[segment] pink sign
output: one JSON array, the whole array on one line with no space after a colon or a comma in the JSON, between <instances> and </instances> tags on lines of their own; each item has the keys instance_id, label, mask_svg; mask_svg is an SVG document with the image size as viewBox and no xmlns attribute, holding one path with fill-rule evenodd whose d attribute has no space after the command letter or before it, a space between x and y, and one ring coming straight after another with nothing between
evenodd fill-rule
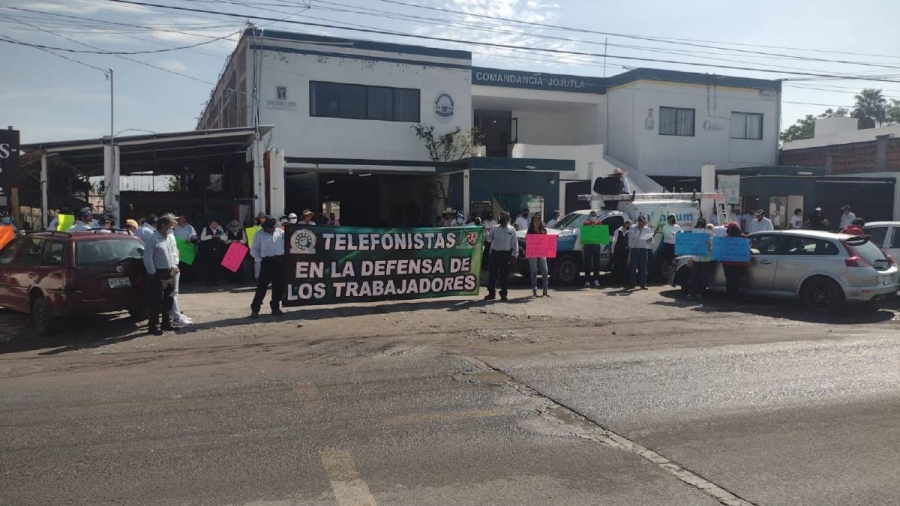
<instances>
[{"instance_id":1,"label":"pink sign","mask_svg":"<svg viewBox=\"0 0 900 506\"><path fill-rule=\"evenodd\" d=\"M557 242L558 236L549 234L526 234L526 244L525 248L526 258L556 258L557 254Z\"/></svg>"},{"instance_id":2,"label":"pink sign","mask_svg":"<svg viewBox=\"0 0 900 506\"><path fill-rule=\"evenodd\" d=\"M229 247L221 263L221 265L232 272L237 272L242 262L248 251L247 247L237 242L232 242Z\"/></svg>"}]
</instances>

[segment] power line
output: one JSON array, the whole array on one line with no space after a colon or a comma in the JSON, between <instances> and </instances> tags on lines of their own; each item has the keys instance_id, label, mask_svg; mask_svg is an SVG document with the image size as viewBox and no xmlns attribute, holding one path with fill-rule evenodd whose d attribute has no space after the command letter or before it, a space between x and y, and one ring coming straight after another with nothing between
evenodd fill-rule
<instances>
[{"instance_id":1,"label":"power line","mask_svg":"<svg viewBox=\"0 0 900 506\"><path fill-rule=\"evenodd\" d=\"M594 57L604 57L621 60L628 60L725 69L784 74L785 72L772 69L715 64L710 64L653 58L609 55L579 51L529 47L506 44L483 42L479 42L383 30L351 28L330 24L305 22L293 20L286 20L282 22L301 25L378 34L444 42L465 45L477 45L507 49L521 49L544 52L554 54L574 55ZM198 9L124 0L107 0L111 2L190 12L208 13L223 16L237 17L279 22L281 20L255 15L218 12L202 9ZM864 77L852 75L840 75L801 71L790 71L789 74L818 77L836 77L840 79L897 82L889 79L874 77Z\"/></svg>"},{"instance_id":2,"label":"power line","mask_svg":"<svg viewBox=\"0 0 900 506\"><path fill-rule=\"evenodd\" d=\"M51 50L42 48L35 48L40 50L64 59L104 73L104 75L108 75L108 70L100 68L73 58L68 57L64 55L59 54ZM9 42L20 43L26 45L28 45L22 42L5 35L0 35L0 42Z\"/></svg>"}]
</instances>

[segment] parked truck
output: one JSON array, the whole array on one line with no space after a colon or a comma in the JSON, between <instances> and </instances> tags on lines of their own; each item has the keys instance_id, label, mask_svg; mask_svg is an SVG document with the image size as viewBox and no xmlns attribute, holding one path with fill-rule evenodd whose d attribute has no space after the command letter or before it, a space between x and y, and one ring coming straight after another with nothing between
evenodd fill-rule
<instances>
[{"instance_id":1,"label":"parked truck","mask_svg":"<svg viewBox=\"0 0 900 506\"><path fill-rule=\"evenodd\" d=\"M655 193L651 194L597 195L581 197L598 206L603 203L616 202L615 209L595 209L602 224L609 226L611 238L615 232L627 219L635 223L639 215L647 218L648 224L654 231L653 252L662 240L662 226L666 223L667 215L674 214L678 224L686 230L692 229L700 215L700 198L717 198L712 194L688 193ZM578 281L583 268L583 250L580 238L580 228L589 216L590 210L586 209L573 212L565 216L552 228L547 232L558 236L557 257L548 261L550 275L556 284L573 284ZM519 257L517 263L517 272L528 273L529 269L525 254L525 231L518 231L519 249ZM610 271L611 266L613 244L602 246L600 266L602 272ZM666 272L662 271L654 274L665 276Z\"/></svg>"}]
</instances>

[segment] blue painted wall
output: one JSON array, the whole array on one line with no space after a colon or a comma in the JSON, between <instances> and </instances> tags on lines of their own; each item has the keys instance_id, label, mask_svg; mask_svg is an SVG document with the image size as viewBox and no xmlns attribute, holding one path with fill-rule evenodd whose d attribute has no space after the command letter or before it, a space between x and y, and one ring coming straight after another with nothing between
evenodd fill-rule
<instances>
[{"instance_id":1,"label":"blue painted wall","mask_svg":"<svg viewBox=\"0 0 900 506\"><path fill-rule=\"evenodd\" d=\"M543 195L545 204L545 214L559 208L559 202L558 173L552 172L529 172L494 170L470 170L470 201L493 201L493 193L511 193ZM552 179L557 183L552 185L548 182Z\"/></svg>"}]
</instances>

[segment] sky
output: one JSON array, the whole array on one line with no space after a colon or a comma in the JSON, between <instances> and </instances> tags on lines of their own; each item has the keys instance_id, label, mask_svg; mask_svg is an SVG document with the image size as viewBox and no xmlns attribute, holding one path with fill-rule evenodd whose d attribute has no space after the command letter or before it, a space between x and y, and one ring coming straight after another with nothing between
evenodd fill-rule
<instances>
[{"instance_id":1,"label":"sky","mask_svg":"<svg viewBox=\"0 0 900 506\"><path fill-rule=\"evenodd\" d=\"M606 76L637 67L647 67L784 80L782 130L806 114L818 115L828 108L853 107L855 93L866 87L883 89L886 97L900 99L900 34L889 21L900 19L900 3L895 0L856 0L849 11L846 0L758 0L754 2L711 0L396 0L137 0L133 1L211 11L198 13L119 3L109 0L0 0L0 125L21 129L23 143L102 137L110 133L110 84L103 70L115 69L115 135L191 130L246 23L283 30L470 50L476 66L594 76L604 76L603 57L539 52L535 48L603 54L606 45ZM289 21L317 23L519 46L505 49L299 25ZM74 53L51 48L101 52L133 52L145 54L122 55ZM275 22L220 15L216 13L262 16L286 21ZM554 28L518 24L511 20L558 26ZM665 60L669 62L634 61L627 57ZM773 71L718 68L714 65ZM827 77L802 76L796 73L822 74Z\"/></svg>"}]
</instances>

